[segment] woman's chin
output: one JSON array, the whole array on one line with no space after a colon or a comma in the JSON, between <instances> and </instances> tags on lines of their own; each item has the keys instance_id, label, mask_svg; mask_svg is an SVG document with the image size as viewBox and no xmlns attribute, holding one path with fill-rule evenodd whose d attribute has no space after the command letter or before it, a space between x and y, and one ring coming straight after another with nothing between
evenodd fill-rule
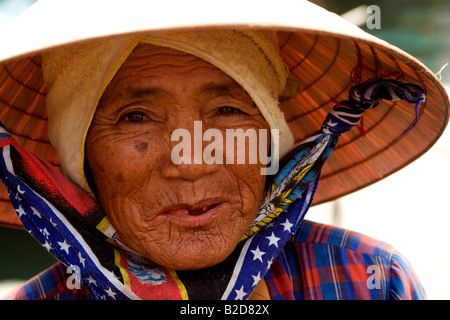
<instances>
[{"instance_id":1,"label":"woman's chin","mask_svg":"<svg viewBox=\"0 0 450 320\"><path fill-rule=\"evenodd\" d=\"M149 258L155 263L168 269L173 270L180 271L195 270L204 269L219 264L227 258L231 252L219 252L219 250L210 250L204 250L196 254L194 253L187 255L180 256L175 258L171 257L159 256L153 259Z\"/></svg>"}]
</instances>

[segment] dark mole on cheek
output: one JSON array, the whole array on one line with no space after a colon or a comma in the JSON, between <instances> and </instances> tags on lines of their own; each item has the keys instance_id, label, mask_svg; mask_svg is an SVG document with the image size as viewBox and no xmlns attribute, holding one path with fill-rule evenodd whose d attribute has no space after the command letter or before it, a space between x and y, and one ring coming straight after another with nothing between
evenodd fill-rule
<instances>
[{"instance_id":1,"label":"dark mole on cheek","mask_svg":"<svg viewBox=\"0 0 450 320\"><path fill-rule=\"evenodd\" d=\"M143 152L147 150L148 148L148 143L146 142L142 142L135 144L135 146L134 146L136 150L136 151L141 152Z\"/></svg>"},{"instance_id":2,"label":"dark mole on cheek","mask_svg":"<svg viewBox=\"0 0 450 320\"><path fill-rule=\"evenodd\" d=\"M120 182L118 183L122 183L124 181L123 177L121 173L120 173L114 177L115 181Z\"/></svg>"}]
</instances>

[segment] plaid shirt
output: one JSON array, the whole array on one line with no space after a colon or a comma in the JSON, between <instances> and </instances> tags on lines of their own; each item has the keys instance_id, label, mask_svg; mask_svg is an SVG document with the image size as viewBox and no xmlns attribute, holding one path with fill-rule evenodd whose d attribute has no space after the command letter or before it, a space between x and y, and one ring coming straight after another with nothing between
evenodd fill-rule
<instances>
[{"instance_id":1,"label":"plaid shirt","mask_svg":"<svg viewBox=\"0 0 450 320\"><path fill-rule=\"evenodd\" d=\"M408 262L392 247L387 244L361 234L342 229L305 220L297 232L286 245L283 251L273 263L265 278L272 300L289 300L293 299L302 300L336 300L371 299L376 300L395 299L426 299L425 293L417 277ZM43 299L81 300L92 298L86 288L76 289L68 289L67 280L70 275L64 265L58 263L25 283L11 293L6 299L38 300Z\"/></svg>"}]
</instances>

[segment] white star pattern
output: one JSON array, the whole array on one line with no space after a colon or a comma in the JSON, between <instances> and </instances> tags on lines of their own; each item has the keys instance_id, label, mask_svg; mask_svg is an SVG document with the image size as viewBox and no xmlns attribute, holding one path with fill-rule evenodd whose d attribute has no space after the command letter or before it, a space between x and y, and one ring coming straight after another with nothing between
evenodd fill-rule
<instances>
[{"instance_id":1,"label":"white star pattern","mask_svg":"<svg viewBox=\"0 0 450 320\"><path fill-rule=\"evenodd\" d=\"M273 258L271 259L267 262L267 270L269 270L272 264L274 259Z\"/></svg>"},{"instance_id":2,"label":"white star pattern","mask_svg":"<svg viewBox=\"0 0 450 320\"><path fill-rule=\"evenodd\" d=\"M236 295L233 299L238 300L248 299L250 293L266 274L279 252L279 248L290 235L293 224L292 225L286 217L283 224L279 222L278 224L274 223L269 226L265 233L261 233L249 246L246 256L248 268L247 271L247 275L243 274L242 281L237 281L234 285L233 291ZM289 233L283 233L287 229Z\"/></svg>"},{"instance_id":3,"label":"white star pattern","mask_svg":"<svg viewBox=\"0 0 450 320\"><path fill-rule=\"evenodd\" d=\"M105 290L105 291L111 298L115 299L115 295L118 294L114 292L111 288L110 286L108 290Z\"/></svg>"},{"instance_id":4,"label":"white star pattern","mask_svg":"<svg viewBox=\"0 0 450 320\"><path fill-rule=\"evenodd\" d=\"M19 185L16 183L16 190L8 188L8 193L11 197L11 201L15 209L17 215L20 219L26 231L36 238L47 251L54 254L56 252L64 257L68 269L79 270L72 274L78 282L83 273L84 280L91 288L100 286L102 292L97 292L105 298L110 298L116 300L122 296L121 292L111 285L109 287L106 279L106 284L103 278L95 279L92 274L96 269L85 269L92 265L91 256L83 251L85 244L83 237L77 237L79 233L67 231L67 235L58 228L62 225L66 225L66 222L60 220L57 209L50 206L45 202L32 198L26 197L36 194L31 192L28 186ZM71 220L67 223L71 226ZM37 196L42 199L39 193ZM9 180L6 176L4 179ZM82 272L78 269L82 268Z\"/></svg>"},{"instance_id":5,"label":"white star pattern","mask_svg":"<svg viewBox=\"0 0 450 320\"><path fill-rule=\"evenodd\" d=\"M335 127L338 123L332 122L331 118L327 123L327 126L331 127Z\"/></svg>"},{"instance_id":6,"label":"white star pattern","mask_svg":"<svg viewBox=\"0 0 450 320\"><path fill-rule=\"evenodd\" d=\"M253 281L253 286L256 286L259 282L261 279L261 272L258 272L258 275L254 276L255 275L252 275L254 282Z\"/></svg>"},{"instance_id":7,"label":"white star pattern","mask_svg":"<svg viewBox=\"0 0 450 320\"><path fill-rule=\"evenodd\" d=\"M64 242L56 242L60 245L60 249L66 251L67 255L69 252L70 245L66 242L66 241L65 239Z\"/></svg>"},{"instance_id":8,"label":"white star pattern","mask_svg":"<svg viewBox=\"0 0 450 320\"><path fill-rule=\"evenodd\" d=\"M52 221L52 218L50 218L50 223L54 226L52 227L56 227L58 225Z\"/></svg>"},{"instance_id":9,"label":"white star pattern","mask_svg":"<svg viewBox=\"0 0 450 320\"><path fill-rule=\"evenodd\" d=\"M283 232L284 231L292 232L291 231L291 229L293 226L292 222L291 224L290 222L287 218L284 223L281 223L281 224L284 228Z\"/></svg>"},{"instance_id":10,"label":"white star pattern","mask_svg":"<svg viewBox=\"0 0 450 320\"><path fill-rule=\"evenodd\" d=\"M85 260L82 256L80 251L78 254L78 257L80 262L83 266L84 268L85 266Z\"/></svg>"},{"instance_id":11,"label":"white star pattern","mask_svg":"<svg viewBox=\"0 0 450 320\"><path fill-rule=\"evenodd\" d=\"M90 275L89 276L89 277L85 279L90 283L88 284L95 284L93 285L97 286L97 283L95 279Z\"/></svg>"},{"instance_id":12,"label":"white star pattern","mask_svg":"<svg viewBox=\"0 0 450 320\"><path fill-rule=\"evenodd\" d=\"M272 232L271 236L265 238L269 240L269 246L274 245L277 247L278 247L278 242L280 239L280 238L275 236L274 232Z\"/></svg>"},{"instance_id":13,"label":"white star pattern","mask_svg":"<svg viewBox=\"0 0 450 320\"><path fill-rule=\"evenodd\" d=\"M277 258L281 249L288 240L299 225L301 221L298 211L287 211L285 216L271 221L266 225L264 229L255 234L253 239L251 239L242 264L246 267L242 268L237 280L234 282L230 297L239 300L249 298L250 294L258 283L263 279ZM310 199L310 194L308 191L304 196L306 200ZM307 211L303 211L299 214L303 214ZM236 296L232 296L235 292Z\"/></svg>"},{"instance_id":14,"label":"white star pattern","mask_svg":"<svg viewBox=\"0 0 450 320\"><path fill-rule=\"evenodd\" d=\"M49 242L48 244L47 240L44 245L43 243L43 247L47 249L47 251L50 251L52 248L50 244Z\"/></svg>"},{"instance_id":15,"label":"white star pattern","mask_svg":"<svg viewBox=\"0 0 450 320\"><path fill-rule=\"evenodd\" d=\"M48 228L43 228L45 229L40 229L41 232L47 239L50 234L47 229Z\"/></svg>"},{"instance_id":16,"label":"white star pattern","mask_svg":"<svg viewBox=\"0 0 450 320\"><path fill-rule=\"evenodd\" d=\"M26 192L20 189L20 185L18 185L17 190L19 193L23 195L23 194Z\"/></svg>"},{"instance_id":17,"label":"white star pattern","mask_svg":"<svg viewBox=\"0 0 450 320\"><path fill-rule=\"evenodd\" d=\"M33 207L31 207L32 211L32 213L40 218L41 218L41 214Z\"/></svg>"},{"instance_id":18,"label":"white star pattern","mask_svg":"<svg viewBox=\"0 0 450 320\"><path fill-rule=\"evenodd\" d=\"M20 204L18 209L16 209L16 211L20 219L22 216L22 215L26 215L26 212L23 210L22 205L21 207Z\"/></svg>"},{"instance_id":19,"label":"white star pattern","mask_svg":"<svg viewBox=\"0 0 450 320\"><path fill-rule=\"evenodd\" d=\"M257 260L257 259L261 261L262 263L263 261L262 256L266 253L262 251L261 252L258 245L256 249L257 250L251 250L251 251L254 255L253 260Z\"/></svg>"},{"instance_id":20,"label":"white star pattern","mask_svg":"<svg viewBox=\"0 0 450 320\"><path fill-rule=\"evenodd\" d=\"M239 290L235 290L236 294L236 300L243 300L243 298L248 294L242 289L244 288L243 284Z\"/></svg>"}]
</instances>

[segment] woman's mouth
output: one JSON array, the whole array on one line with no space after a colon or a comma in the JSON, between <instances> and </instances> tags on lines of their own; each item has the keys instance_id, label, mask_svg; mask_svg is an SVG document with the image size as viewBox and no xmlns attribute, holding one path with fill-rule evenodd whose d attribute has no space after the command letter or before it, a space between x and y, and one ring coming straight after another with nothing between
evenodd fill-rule
<instances>
[{"instance_id":1,"label":"woman's mouth","mask_svg":"<svg viewBox=\"0 0 450 320\"><path fill-rule=\"evenodd\" d=\"M221 203L217 203L209 206L206 206L200 209L190 209L189 211L189 215L193 215L195 216L203 214L219 205Z\"/></svg>"},{"instance_id":2,"label":"woman's mouth","mask_svg":"<svg viewBox=\"0 0 450 320\"><path fill-rule=\"evenodd\" d=\"M208 199L192 204L180 204L168 207L163 209L159 217L163 218L163 217L171 219L173 222L186 227L200 227L206 225L215 219L219 215L231 212L233 208L230 202L220 199Z\"/></svg>"}]
</instances>

